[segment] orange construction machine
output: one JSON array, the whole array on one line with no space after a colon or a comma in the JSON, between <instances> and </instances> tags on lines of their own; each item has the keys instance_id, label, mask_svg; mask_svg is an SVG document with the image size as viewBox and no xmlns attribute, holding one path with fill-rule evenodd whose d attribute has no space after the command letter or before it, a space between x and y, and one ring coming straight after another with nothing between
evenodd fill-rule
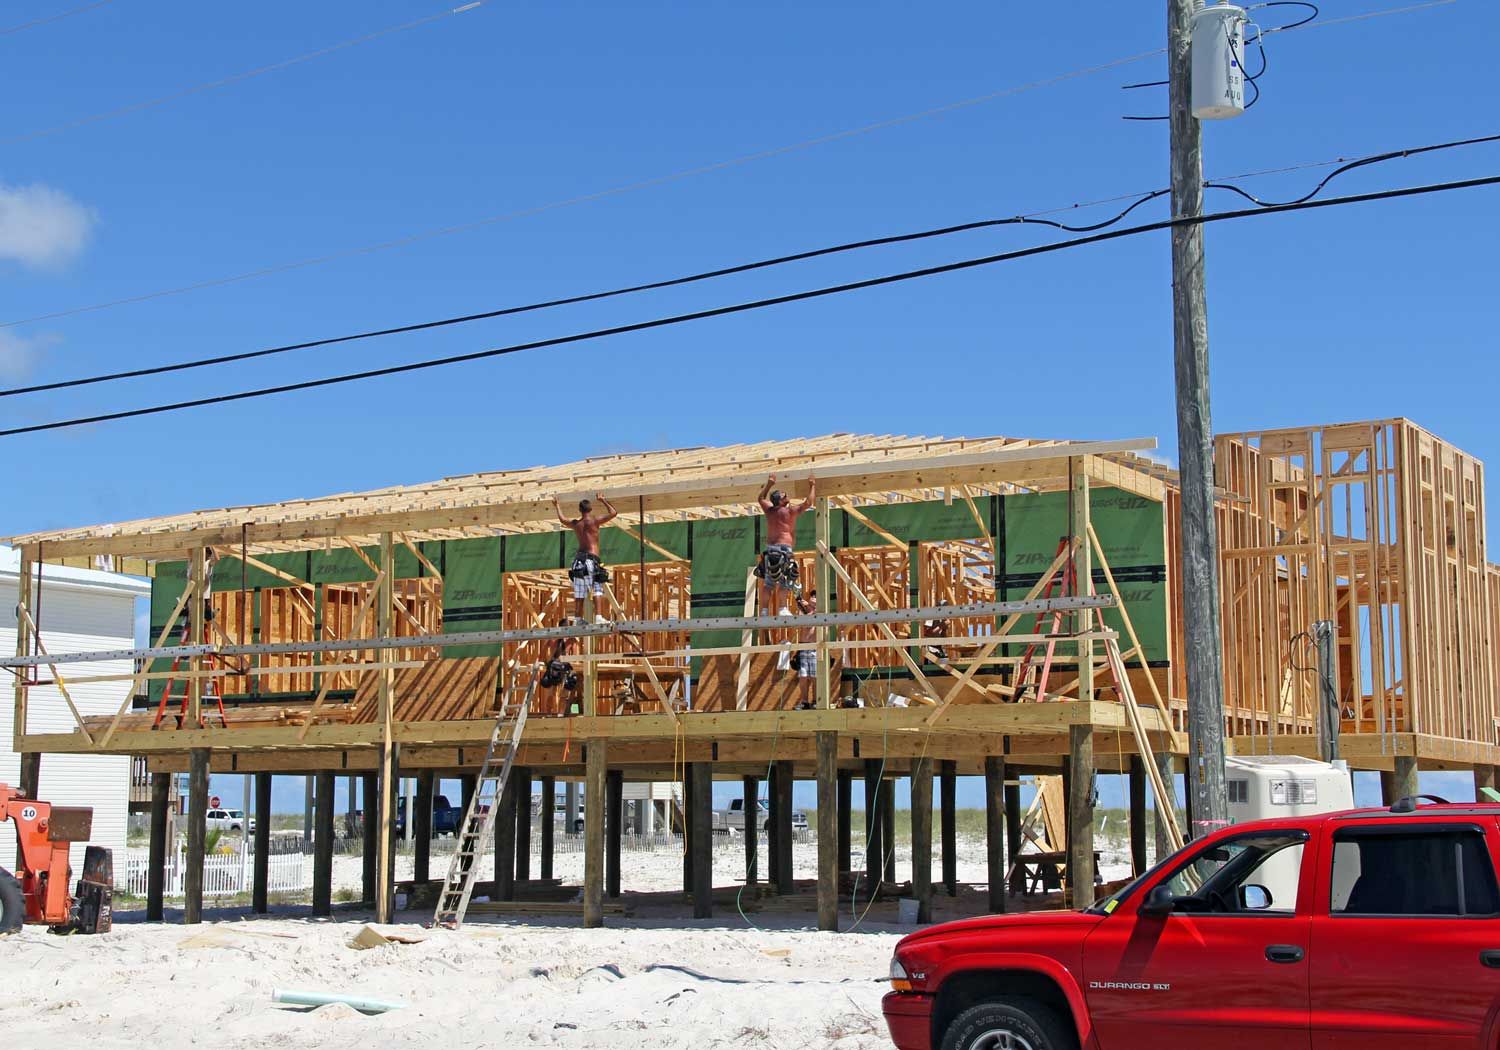
<instances>
[{"instance_id":1,"label":"orange construction machine","mask_svg":"<svg viewBox=\"0 0 1500 1050\"><path fill-rule=\"evenodd\" d=\"M92 808L54 806L49 803L23 797L14 789L0 782L0 824L10 819L16 826L20 863L18 878L0 867L0 936L16 931L23 923L47 925L57 932L108 932L112 923L112 855L103 847L87 846L83 874L72 897L68 894L71 877L69 858L71 844L91 837Z\"/></svg>"}]
</instances>

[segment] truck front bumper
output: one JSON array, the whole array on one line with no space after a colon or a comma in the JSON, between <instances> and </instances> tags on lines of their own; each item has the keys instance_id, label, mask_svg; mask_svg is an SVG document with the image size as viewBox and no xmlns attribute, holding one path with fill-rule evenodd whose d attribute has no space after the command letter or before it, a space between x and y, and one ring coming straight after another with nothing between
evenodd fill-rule
<instances>
[{"instance_id":1,"label":"truck front bumper","mask_svg":"<svg viewBox=\"0 0 1500 1050\"><path fill-rule=\"evenodd\" d=\"M919 993L891 992L885 995L882 1001L882 1009L894 1043L899 1050L931 1050L931 1017L934 1001L934 996Z\"/></svg>"}]
</instances>

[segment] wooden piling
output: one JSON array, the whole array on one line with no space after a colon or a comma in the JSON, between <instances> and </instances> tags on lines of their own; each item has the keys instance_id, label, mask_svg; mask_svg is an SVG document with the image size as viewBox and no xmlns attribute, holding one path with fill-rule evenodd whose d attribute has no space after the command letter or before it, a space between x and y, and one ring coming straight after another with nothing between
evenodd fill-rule
<instances>
[{"instance_id":1,"label":"wooden piling","mask_svg":"<svg viewBox=\"0 0 1500 1050\"><path fill-rule=\"evenodd\" d=\"M693 856L692 873L693 918L708 918L712 916L712 765L706 762L696 762L690 767L693 784L693 806L689 818L692 828L690 846Z\"/></svg>"},{"instance_id":2,"label":"wooden piling","mask_svg":"<svg viewBox=\"0 0 1500 1050\"><path fill-rule=\"evenodd\" d=\"M607 748L606 741L601 738L589 741L586 747L586 797L584 813L585 861L583 900L583 927L597 928L603 925L603 898L606 806Z\"/></svg>"},{"instance_id":3,"label":"wooden piling","mask_svg":"<svg viewBox=\"0 0 1500 1050\"><path fill-rule=\"evenodd\" d=\"M554 776L545 776L541 778L540 847L540 877L543 882L553 878L554 866L556 815L556 780Z\"/></svg>"},{"instance_id":4,"label":"wooden piling","mask_svg":"<svg viewBox=\"0 0 1500 1050\"><path fill-rule=\"evenodd\" d=\"M1087 725L1070 726L1070 752L1067 763L1068 777L1067 801L1069 821L1068 862L1068 881L1071 892L1071 906L1075 909L1085 908L1094 901L1094 762L1093 729Z\"/></svg>"},{"instance_id":5,"label":"wooden piling","mask_svg":"<svg viewBox=\"0 0 1500 1050\"><path fill-rule=\"evenodd\" d=\"M882 822L883 878L888 883L896 883L895 840L896 815L895 810L895 777L883 779L880 789L881 800L880 807Z\"/></svg>"},{"instance_id":6,"label":"wooden piling","mask_svg":"<svg viewBox=\"0 0 1500 1050\"><path fill-rule=\"evenodd\" d=\"M517 795L516 778L512 773L506 780L497 802L498 812L496 817L494 846L495 896L502 901L513 901L515 897L515 871Z\"/></svg>"},{"instance_id":7,"label":"wooden piling","mask_svg":"<svg viewBox=\"0 0 1500 1050\"><path fill-rule=\"evenodd\" d=\"M158 772L151 775L152 798L151 803L148 857L147 892L146 921L161 922L164 916L164 896L168 835L168 818L171 774ZM258 854L256 858L258 868L260 859Z\"/></svg>"},{"instance_id":8,"label":"wooden piling","mask_svg":"<svg viewBox=\"0 0 1500 1050\"><path fill-rule=\"evenodd\" d=\"M836 932L838 928L838 805L837 760L838 734L831 731L821 731L816 734L817 773L817 831L818 853L817 898L819 930Z\"/></svg>"},{"instance_id":9,"label":"wooden piling","mask_svg":"<svg viewBox=\"0 0 1500 1050\"><path fill-rule=\"evenodd\" d=\"M864 771L865 836L865 870L872 895L878 887L883 873L883 855L881 842L883 826L880 811L881 794L880 789L882 762L878 759L865 759Z\"/></svg>"},{"instance_id":10,"label":"wooden piling","mask_svg":"<svg viewBox=\"0 0 1500 1050\"><path fill-rule=\"evenodd\" d=\"M986 806L986 847L988 882L988 908L991 913L1004 913L1007 909L1006 871L1008 867L1005 846L1005 831L1007 812L1007 793L1005 787L1006 770L1004 756L991 754L984 759L985 796Z\"/></svg>"},{"instance_id":11,"label":"wooden piling","mask_svg":"<svg viewBox=\"0 0 1500 1050\"><path fill-rule=\"evenodd\" d=\"M838 825L837 833L838 871L841 878L851 872L852 822L852 791L853 775L850 771L840 770L837 774Z\"/></svg>"},{"instance_id":12,"label":"wooden piling","mask_svg":"<svg viewBox=\"0 0 1500 1050\"><path fill-rule=\"evenodd\" d=\"M776 762L777 774L775 787L777 799L775 822L777 827L776 852L772 859L772 867L778 892L784 895L794 892L793 863L793 834L792 823L794 776L792 762Z\"/></svg>"},{"instance_id":13,"label":"wooden piling","mask_svg":"<svg viewBox=\"0 0 1500 1050\"><path fill-rule=\"evenodd\" d=\"M413 806L414 812L407 814L408 828L414 847L413 882L419 886L430 881L430 862L433 827L433 812L435 789L435 773L431 770L423 770L417 774L417 789Z\"/></svg>"},{"instance_id":14,"label":"wooden piling","mask_svg":"<svg viewBox=\"0 0 1500 1050\"><path fill-rule=\"evenodd\" d=\"M752 776L745 776L742 780L742 807L744 819L745 883L748 887L757 885L759 880L758 849L760 817L758 805L759 789L759 778Z\"/></svg>"},{"instance_id":15,"label":"wooden piling","mask_svg":"<svg viewBox=\"0 0 1500 1050\"><path fill-rule=\"evenodd\" d=\"M532 812L531 798L532 770L526 767L513 767L510 778L515 785L514 881L517 885L529 882L531 877L531 863Z\"/></svg>"},{"instance_id":16,"label":"wooden piling","mask_svg":"<svg viewBox=\"0 0 1500 1050\"><path fill-rule=\"evenodd\" d=\"M947 896L956 897L957 891L956 812L956 761L943 759L939 764L939 801L941 808L941 861L942 883Z\"/></svg>"},{"instance_id":17,"label":"wooden piling","mask_svg":"<svg viewBox=\"0 0 1500 1050\"><path fill-rule=\"evenodd\" d=\"M1146 841L1147 837L1146 785L1144 762L1141 756L1131 756L1128 773L1129 835L1133 875L1138 876L1147 869Z\"/></svg>"},{"instance_id":18,"label":"wooden piling","mask_svg":"<svg viewBox=\"0 0 1500 1050\"><path fill-rule=\"evenodd\" d=\"M618 899L621 893L621 851L624 820L623 785L623 769L609 770L606 779L607 812L606 819L606 862L605 893L609 899Z\"/></svg>"},{"instance_id":19,"label":"wooden piling","mask_svg":"<svg viewBox=\"0 0 1500 1050\"><path fill-rule=\"evenodd\" d=\"M254 820L255 824L252 879L252 911L257 914L268 914L269 866L271 847L273 780L273 773L263 772L254 775L255 802L254 807Z\"/></svg>"},{"instance_id":20,"label":"wooden piling","mask_svg":"<svg viewBox=\"0 0 1500 1050\"><path fill-rule=\"evenodd\" d=\"M913 760L910 777L910 812L912 843L912 893L918 903L918 923L931 923L932 916L932 760L926 756Z\"/></svg>"},{"instance_id":21,"label":"wooden piling","mask_svg":"<svg viewBox=\"0 0 1500 1050\"><path fill-rule=\"evenodd\" d=\"M332 913L332 866L333 856L335 776L330 772L318 772L315 777L314 851L313 864L312 911L313 917L329 917Z\"/></svg>"},{"instance_id":22,"label":"wooden piling","mask_svg":"<svg viewBox=\"0 0 1500 1050\"><path fill-rule=\"evenodd\" d=\"M208 805L210 750L203 748L190 750L189 797L187 820L187 837L184 879L184 924L196 924L202 922L204 868L206 837L206 812Z\"/></svg>"}]
</instances>

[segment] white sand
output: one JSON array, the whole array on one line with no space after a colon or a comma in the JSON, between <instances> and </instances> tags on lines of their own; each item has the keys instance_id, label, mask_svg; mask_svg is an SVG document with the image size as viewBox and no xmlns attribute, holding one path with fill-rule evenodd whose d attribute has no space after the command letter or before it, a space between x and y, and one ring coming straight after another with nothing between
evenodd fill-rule
<instances>
[{"instance_id":1,"label":"white sand","mask_svg":"<svg viewBox=\"0 0 1500 1050\"><path fill-rule=\"evenodd\" d=\"M33 927L0 942L8 988L0 1007L0 1027L10 1048L86 1046L94 1050L197 1047L234 1048L503 1048L527 1046L657 1048L728 1046L882 1048L889 1046L879 1008L894 932L834 934L798 931L758 932L726 919L674 922L674 929L631 927L584 931L573 921L554 926L471 923L457 932L396 928L425 938L424 942L359 951L345 945L360 927L348 914L336 923L278 919L213 922L195 928L122 924L106 936L59 938ZM309 1010L272 1004L275 987L343 992L409 1003L408 1010L367 1017L340 1005Z\"/></svg>"},{"instance_id":2,"label":"white sand","mask_svg":"<svg viewBox=\"0 0 1500 1050\"><path fill-rule=\"evenodd\" d=\"M585 931L574 918L498 923L475 919L458 932L420 930L427 914L403 913L401 930L424 941L360 951L346 945L370 915L341 907L334 922L295 918L307 909L289 908L273 918L254 918L245 910L210 910L202 926L156 925L140 923L140 913L121 913L112 934L61 938L32 927L0 942L7 994L0 1002L0 1045L24 1050L83 1045L91 1050L287 1048L428 1048L608 1047L612 1050L727 1047L887 1049L890 1045L879 1007L890 953L905 928L893 925L895 906L887 901L866 912L856 931L836 934L814 932L814 915L752 910L746 919L721 904L712 920L684 919L685 906L655 903L631 917L607 916L605 929ZM681 847L624 850L621 879L627 891L681 890ZM310 1009L272 1004L273 987L354 994L409 1003L404 1011L367 1017L341 1005ZM743 840L716 841L715 885L734 886L743 875ZM959 881L985 881L983 842L959 839ZM969 890L959 901L937 896L934 915L939 920L982 907L982 898ZM569 883L582 875L582 854L560 841L555 873ZM335 886L359 888L360 857L336 858ZM813 878L816 846L804 841L793 849L797 877ZM1120 866L1117 843L1103 844L1105 877L1114 877ZM909 875L909 854L903 848L896 859L899 879ZM446 857L433 856L433 875L446 872ZM410 857L402 857L399 874L410 876ZM840 923L853 922L846 900Z\"/></svg>"}]
</instances>

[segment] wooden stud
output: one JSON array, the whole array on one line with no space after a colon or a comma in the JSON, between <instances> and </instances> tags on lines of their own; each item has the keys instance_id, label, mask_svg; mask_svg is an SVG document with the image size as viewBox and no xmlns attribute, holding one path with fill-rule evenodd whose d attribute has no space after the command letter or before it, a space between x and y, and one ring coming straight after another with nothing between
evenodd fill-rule
<instances>
[{"instance_id":1,"label":"wooden stud","mask_svg":"<svg viewBox=\"0 0 1500 1050\"><path fill-rule=\"evenodd\" d=\"M912 845L912 893L917 901L919 923L926 924L932 920L932 760L923 756L913 762L910 778L910 810Z\"/></svg>"},{"instance_id":2,"label":"wooden stud","mask_svg":"<svg viewBox=\"0 0 1500 1050\"><path fill-rule=\"evenodd\" d=\"M14 714L12 751L24 752L23 741L29 730L28 707L29 696L27 682L31 675L22 671L15 675L13 690L13 708ZM29 618L33 602L33 581L35 569L34 548L24 545L20 550L17 582L18 592L17 608L26 611ZM30 656L30 633L17 629L15 656L22 658ZM22 867L18 858L17 868ZM127 707L131 698L127 697Z\"/></svg>"},{"instance_id":3,"label":"wooden stud","mask_svg":"<svg viewBox=\"0 0 1500 1050\"><path fill-rule=\"evenodd\" d=\"M332 875L333 859L335 775L330 772L321 772L316 775L315 794L315 817L312 900L312 913L314 917L329 917L332 913Z\"/></svg>"},{"instance_id":4,"label":"wooden stud","mask_svg":"<svg viewBox=\"0 0 1500 1050\"><path fill-rule=\"evenodd\" d=\"M1094 778L1093 737L1091 731L1078 726L1071 731L1072 749L1066 769L1069 777L1067 805L1070 826L1067 846L1068 860L1068 881L1071 892L1071 907L1081 909L1092 903L1094 898Z\"/></svg>"},{"instance_id":5,"label":"wooden stud","mask_svg":"<svg viewBox=\"0 0 1500 1050\"><path fill-rule=\"evenodd\" d=\"M694 918L700 919L712 917L712 766L706 762L697 762L690 765L688 774L693 780L692 811L689 816L692 827L690 843L693 859L692 897Z\"/></svg>"},{"instance_id":6,"label":"wooden stud","mask_svg":"<svg viewBox=\"0 0 1500 1050\"><path fill-rule=\"evenodd\" d=\"M586 794L584 810L585 863L583 897L583 927L597 928L603 925L603 909L605 833L606 814L607 742L601 738L588 740L586 748Z\"/></svg>"},{"instance_id":7,"label":"wooden stud","mask_svg":"<svg viewBox=\"0 0 1500 1050\"><path fill-rule=\"evenodd\" d=\"M956 762L952 760L939 760L939 801L941 809L941 875L945 894L950 897L957 897L956 784Z\"/></svg>"},{"instance_id":8,"label":"wooden stud","mask_svg":"<svg viewBox=\"0 0 1500 1050\"><path fill-rule=\"evenodd\" d=\"M397 758L393 727L395 696L394 670L377 671L378 702L381 725L380 809L378 814L375 916L378 923L393 922L395 910L394 887L394 853L392 847L395 830L395 805ZM375 610L377 635L383 637L390 631L393 601L394 552L391 532L383 532L380 538L380 562Z\"/></svg>"},{"instance_id":9,"label":"wooden stud","mask_svg":"<svg viewBox=\"0 0 1500 1050\"><path fill-rule=\"evenodd\" d=\"M1073 542L1073 567L1078 595L1085 596L1094 594L1092 570L1092 547L1088 539L1090 524L1090 501L1089 476L1080 460L1075 460L1070 468L1073 472L1073 483L1071 496L1072 516L1070 531ZM1092 701L1094 697L1094 642L1084 637L1078 643L1078 698L1082 701ZM1086 629L1091 615L1082 614L1078 625Z\"/></svg>"},{"instance_id":10,"label":"wooden stud","mask_svg":"<svg viewBox=\"0 0 1500 1050\"><path fill-rule=\"evenodd\" d=\"M606 854L605 895L610 899L618 899L621 894L621 851L625 817L623 795L624 771L619 768L609 770L606 779Z\"/></svg>"},{"instance_id":11,"label":"wooden stud","mask_svg":"<svg viewBox=\"0 0 1500 1050\"><path fill-rule=\"evenodd\" d=\"M189 645L200 646L205 642L205 609L208 599L208 565L204 547L195 547L189 559L189 589L202 596L204 600L195 600L188 606L189 622ZM189 670L192 674L187 683L188 695L187 717L182 725L197 728L202 726L201 700L204 680L198 675L203 669L203 657L196 655L189 659Z\"/></svg>"},{"instance_id":12,"label":"wooden stud","mask_svg":"<svg viewBox=\"0 0 1500 1050\"><path fill-rule=\"evenodd\" d=\"M185 866L183 882L184 888L183 920L185 924L199 924L202 920L206 831L206 812L208 807L209 775L209 750L201 748L190 751L190 767Z\"/></svg>"},{"instance_id":13,"label":"wooden stud","mask_svg":"<svg viewBox=\"0 0 1500 1050\"><path fill-rule=\"evenodd\" d=\"M541 777L540 848L540 868L539 877L544 882L552 880L554 871L555 831L557 822L556 797L556 777L548 775Z\"/></svg>"},{"instance_id":14,"label":"wooden stud","mask_svg":"<svg viewBox=\"0 0 1500 1050\"><path fill-rule=\"evenodd\" d=\"M986 756L984 763L986 814L986 843L988 878L988 908L991 913L1004 913L1007 909L1005 830L1007 811L1005 792L1005 761L1002 755Z\"/></svg>"},{"instance_id":15,"label":"wooden stud","mask_svg":"<svg viewBox=\"0 0 1500 1050\"><path fill-rule=\"evenodd\" d=\"M150 922L162 922L164 915L164 895L168 839L168 814L172 773L152 773L150 777L152 790L149 837L146 918Z\"/></svg>"},{"instance_id":16,"label":"wooden stud","mask_svg":"<svg viewBox=\"0 0 1500 1050\"><path fill-rule=\"evenodd\" d=\"M837 733L820 731L816 736L817 758L817 811L818 860L817 891L818 920L819 930L838 932L839 883L838 836Z\"/></svg>"},{"instance_id":17,"label":"wooden stud","mask_svg":"<svg viewBox=\"0 0 1500 1050\"><path fill-rule=\"evenodd\" d=\"M831 515L827 498L819 498L815 504L815 540L819 553L814 560L815 570L816 598L815 611L819 613L833 612L833 577L828 559L822 552L830 549ZM828 643L836 638L836 628L818 628L818 645L815 655L815 703L820 710L831 710L833 703L833 689L831 659Z\"/></svg>"},{"instance_id":18,"label":"wooden stud","mask_svg":"<svg viewBox=\"0 0 1500 1050\"><path fill-rule=\"evenodd\" d=\"M254 808L255 822L252 882L252 912L259 914L268 914L269 867L271 848L273 773L263 772L254 775L255 804Z\"/></svg>"}]
</instances>

